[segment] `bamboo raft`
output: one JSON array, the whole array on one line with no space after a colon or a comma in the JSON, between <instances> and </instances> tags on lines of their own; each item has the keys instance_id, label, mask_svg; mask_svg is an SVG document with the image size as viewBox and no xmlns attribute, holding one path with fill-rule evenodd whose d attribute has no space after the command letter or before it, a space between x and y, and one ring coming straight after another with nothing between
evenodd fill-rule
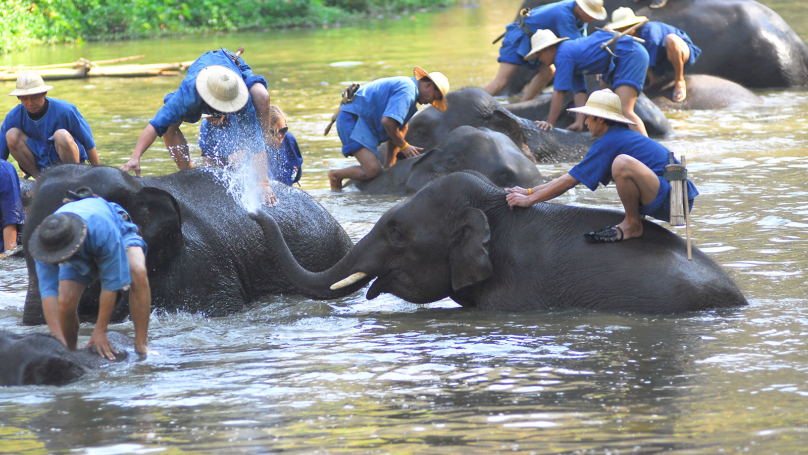
<instances>
[{"instance_id":1,"label":"bamboo raft","mask_svg":"<svg viewBox=\"0 0 808 455\"><path fill-rule=\"evenodd\" d=\"M117 64L143 58L146 55L139 55L110 60L92 61L82 58L75 62L69 63L39 66L0 66L0 81L15 81L21 71L35 71L41 75L44 80L79 79L93 77L138 77L175 76L188 69L193 61L174 63L144 64Z\"/></svg>"}]
</instances>

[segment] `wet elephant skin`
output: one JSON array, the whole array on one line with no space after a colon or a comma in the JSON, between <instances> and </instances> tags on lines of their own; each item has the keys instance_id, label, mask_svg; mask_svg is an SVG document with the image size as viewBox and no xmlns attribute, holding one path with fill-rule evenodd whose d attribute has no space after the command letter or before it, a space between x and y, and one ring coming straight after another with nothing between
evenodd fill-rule
<instances>
[{"instance_id":1,"label":"wet elephant skin","mask_svg":"<svg viewBox=\"0 0 808 455\"><path fill-rule=\"evenodd\" d=\"M732 81L712 76L695 74L684 76L687 88L687 97L681 104L671 101L673 82L665 82L647 87L644 91L654 104L664 111L681 110L707 110L727 108L743 104L754 105L763 104L763 99L748 89Z\"/></svg>"}]
</instances>

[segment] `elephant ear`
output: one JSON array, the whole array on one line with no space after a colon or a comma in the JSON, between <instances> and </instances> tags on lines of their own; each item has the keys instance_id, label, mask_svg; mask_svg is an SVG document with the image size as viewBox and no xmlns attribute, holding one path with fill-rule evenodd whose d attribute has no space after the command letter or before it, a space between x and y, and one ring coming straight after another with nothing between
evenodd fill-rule
<instances>
[{"instance_id":1,"label":"elephant ear","mask_svg":"<svg viewBox=\"0 0 808 455\"><path fill-rule=\"evenodd\" d=\"M410 159L416 160L412 166L406 185L406 189L408 193L412 193L416 192L425 186L431 181L440 176L447 173L451 163L446 158L446 154L440 148L434 148L418 157Z\"/></svg>"},{"instance_id":2,"label":"elephant ear","mask_svg":"<svg viewBox=\"0 0 808 455\"><path fill-rule=\"evenodd\" d=\"M489 258L488 247L490 240L490 229L486 215L480 209L468 208L458 222L450 252L450 262L452 286L455 291L491 277L493 273L493 266Z\"/></svg>"},{"instance_id":3,"label":"elephant ear","mask_svg":"<svg viewBox=\"0 0 808 455\"><path fill-rule=\"evenodd\" d=\"M138 209L135 213L130 213L134 221L138 226L142 235L148 246L147 261L151 264L159 264L179 253L184 244L181 227L182 222L179 204L175 198L167 192L153 187L144 187L136 193L136 200L140 202Z\"/></svg>"}]
</instances>

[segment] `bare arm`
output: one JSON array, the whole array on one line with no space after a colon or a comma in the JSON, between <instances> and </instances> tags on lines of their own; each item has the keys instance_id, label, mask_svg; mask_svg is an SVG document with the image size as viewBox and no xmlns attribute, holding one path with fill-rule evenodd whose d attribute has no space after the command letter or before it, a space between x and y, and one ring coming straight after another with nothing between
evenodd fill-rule
<instances>
[{"instance_id":1,"label":"bare arm","mask_svg":"<svg viewBox=\"0 0 808 455\"><path fill-rule=\"evenodd\" d=\"M269 183L267 167L267 156L266 151L252 155L252 167L256 175L258 182L258 187L257 189L261 195L262 202L270 206L273 206L277 204L278 200Z\"/></svg>"},{"instance_id":2,"label":"bare arm","mask_svg":"<svg viewBox=\"0 0 808 455\"><path fill-rule=\"evenodd\" d=\"M544 130L552 130L560 115L566 95L565 91L557 90L552 93L551 104L547 120L543 122L539 121L535 122L538 127Z\"/></svg>"},{"instance_id":3,"label":"bare arm","mask_svg":"<svg viewBox=\"0 0 808 455\"><path fill-rule=\"evenodd\" d=\"M57 339L64 344L67 345L67 344L62 331L60 321L60 307L57 296L50 296L42 299L43 312L45 317L45 319L51 334Z\"/></svg>"},{"instance_id":4,"label":"bare arm","mask_svg":"<svg viewBox=\"0 0 808 455\"><path fill-rule=\"evenodd\" d=\"M570 189L576 186L580 182L568 173L546 184L538 186L536 191L531 190L532 194L528 194L515 192L511 192L505 197L511 209L515 206L527 207L533 204L553 199L563 194Z\"/></svg>"},{"instance_id":5,"label":"bare arm","mask_svg":"<svg viewBox=\"0 0 808 455\"><path fill-rule=\"evenodd\" d=\"M12 223L4 227L3 230L4 251L11 250L16 245L18 232L17 229L17 225Z\"/></svg>"},{"instance_id":6,"label":"bare arm","mask_svg":"<svg viewBox=\"0 0 808 455\"><path fill-rule=\"evenodd\" d=\"M88 158L89 162L94 165L99 165L100 163L99 155L98 155L96 146L91 149L86 151Z\"/></svg>"},{"instance_id":7,"label":"bare arm","mask_svg":"<svg viewBox=\"0 0 808 455\"><path fill-rule=\"evenodd\" d=\"M580 113L576 113L576 119L574 123L568 127L568 130L573 131L579 132L584 131L584 123L587 115ZM584 106L587 100L588 96L586 92L579 92L574 95L574 106L577 107Z\"/></svg>"},{"instance_id":8,"label":"bare arm","mask_svg":"<svg viewBox=\"0 0 808 455\"><path fill-rule=\"evenodd\" d=\"M137 176L140 176L140 159L145 152L153 143L158 136L155 128L150 124L148 124L139 137L132 155L129 161L120 168L122 171L126 172L134 170Z\"/></svg>"},{"instance_id":9,"label":"bare arm","mask_svg":"<svg viewBox=\"0 0 808 455\"><path fill-rule=\"evenodd\" d=\"M95 346L100 355L110 360L115 360L115 355L117 351L113 349L108 340L107 335L107 329L118 293L117 291L110 291L102 289L100 294L99 305L98 319L90 340L86 347Z\"/></svg>"},{"instance_id":10,"label":"bare arm","mask_svg":"<svg viewBox=\"0 0 808 455\"><path fill-rule=\"evenodd\" d=\"M399 150L407 157L410 158L419 155L423 149L408 144L405 139L405 135L408 127L405 125L404 129L399 129L399 123L395 119L388 117L382 117L382 125L390 138L390 144L394 147L388 147L388 156L386 159L385 167L392 166L395 162L395 156ZM394 158L390 158L391 154Z\"/></svg>"}]
</instances>

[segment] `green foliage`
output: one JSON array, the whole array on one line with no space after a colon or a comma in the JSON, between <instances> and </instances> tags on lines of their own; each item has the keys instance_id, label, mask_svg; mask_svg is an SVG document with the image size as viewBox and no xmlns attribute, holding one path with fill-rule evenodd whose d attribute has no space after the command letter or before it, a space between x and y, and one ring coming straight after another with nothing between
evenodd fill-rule
<instances>
[{"instance_id":1,"label":"green foliage","mask_svg":"<svg viewBox=\"0 0 808 455\"><path fill-rule=\"evenodd\" d=\"M338 22L350 22L373 14L406 11L435 6L447 6L455 0L62 0L3 0L4 7L0 9L0 52L22 49L37 43L88 40L107 40L152 37L163 35L215 31L230 31L317 25Z\"/></svg>"}]
</instances>

